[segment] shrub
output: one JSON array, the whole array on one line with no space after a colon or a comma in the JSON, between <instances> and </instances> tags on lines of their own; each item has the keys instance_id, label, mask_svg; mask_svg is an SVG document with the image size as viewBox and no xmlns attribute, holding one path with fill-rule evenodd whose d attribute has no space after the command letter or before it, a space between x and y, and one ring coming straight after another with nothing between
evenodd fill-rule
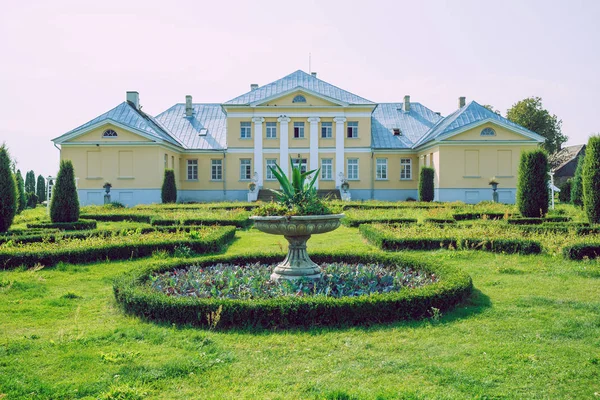
<instances>
[{"instance_id":1,"label":"shrub","mask_svg":"<svg viewBox=\"0 0 600 400\"><path fill-rule=\"evenodd\" d=\"M572 182L571 191L570 196L572 204L579 207L583 206L583 191L582 178L584 158L579 156L575 173Z\"/></svg>"},{"instance_id":2,"label":"shrub","mask_svg":"<svg viewBox=\"0 0 600 400\"><path fill-rule=\"evenodd\" d=\"M17 199L16 184L14 177L11 170L11 160L7 149L4 144L0 148L0 232L7 232L13 221L18 209Z\"/></svg>"},{"instance_id":3,"label":"shrub","mask_svg":"<svg viewBox=\"0 0 600 400\"><path fill-rule=\"evenodd\" d=\"M61 161L59 170L53 190L50 208L50 217L53 222L76 222L79 218L79 202L76 188L73 165L69 159Z\"/></svg>"},{"instance_id":4,"label":"shrub","mask_svg":"<svg viewBox=\"0 0 600 400\"><path fill-rule=\"evenodd\" d=\"M582 176L583 196L584 209L588 218L589 222L595 224L600 223L600 134L589 138L584 159Z\"/></svg>"},{"instance_id":5,"label":"shrub","mask_svg":"<svg viewBox=\"0 0 600 400\"><path fill-rule=\"evenodd\" d=\"M15 175L17 195L17 213L20 214L26 207L26 200L24 188L24 183L22 175L20 171L21 170L17 170Z\"/></svg>"},{"instance_id":6,"label":"shrub","mask_svg":"<svg viewBox=\"0 0 600 400\"><path fill-rule=\"evenodd\" d=\"M472 279L465 273L448 266L427 264L414 257L393 255L321 253L310 255L315 262L371 263L375 262L393 265L409 266L415 269L435 273L439 279L436 283L413 289L364 296L336 298L325 296L304 296L254 300L240 300L208 298L172 297L151 289L148 284L153 273L164 272L190 265L189 260L185 263L177 262L168 264L163 261L148 268L139 269L117 278L113 287L116 299L127 312L152 320L181 324L189 324L211 328L211 316L218 312L220 316L217 328L244 327L281 328L301 327L306 328L325 325L342 326L390 322L403 319L421 318L427 316L432 306L442 311L450 309L468 296L472 290ZM268 253L243 256L219 256L204 258L196 264L201 267L221 263L277 263L281 255Z\"/></svg>"},{"instance_id":7,"label":"shrub","mask_svg":"<svg viewBox=\"0 0 600 400\"><path fill-rule=\"evenodd\" d=\"M38 199L39 202L42 202L46 200L46 190L47 190L45 178L41 175L39 175L37 179L36 192Z\"/></svg>"},{"instance_id":8,"label":"shrub","mask_svg":"<svg viewBox=\"0 0 600 400\"><path fill-rule=\"evenodd\" d=\"M571 201L572 179L569 179L564 182L560 188L561 191L559 192L558 196L559 200L563 203L570 203Z\"/></svg>"},{"instance_id":9,"label":"shrub","mask_svg":"<svg viewBox=\"0 0 600 400\"><path fill-rule=\"evenodd\" d=\"M419 184L419 188L418 192L419 196L419 201L428 202L433 201L434 197L434 169L429 167L423 167L420 172Z\"/></svg>"},{"instance_id":10,"label":"shrub","mask_svg":"<svg viewBox=\"0 0 600 400\"><path fill-rule=\"evenodd\" d=\"M30 192L26 193L26 204L28 208L34 208L36 207L38 203L38 199L37 195L33 192Z\"/></svg>"},{"instance_id":11,"label":"shrub","mask_svg":"<svg viewBox=\"0 0 600 400\"><path fill-rule=\"evenodd\" d=\"M161 192L161 197L162 203L176 203L177 199L177 189L175 179L174 171L171 169L165 169L164 173L164 177Z\"/></svg>"},{"instance_id":12,"label":"shrub","mask_svg":"<svg viewBox=\"0 0 600 400\"><path fill-rule=\"evenodd\" d=\"M523 152L521 156L518 175L517 190L517 206L521 214L525 217L543 217L547 213L549 200L548 175L548 162L547 155L541 149L528 152Z\"/></svg>"}]
</instances>

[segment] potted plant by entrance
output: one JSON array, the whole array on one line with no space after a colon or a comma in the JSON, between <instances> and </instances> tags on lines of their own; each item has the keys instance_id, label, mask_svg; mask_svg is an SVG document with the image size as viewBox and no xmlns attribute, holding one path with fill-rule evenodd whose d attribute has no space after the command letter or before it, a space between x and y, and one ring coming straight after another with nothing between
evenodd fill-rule
<instances>
[{"instance_id":1,"label":"potted plant by entrance","mask_svg":"<svg viewBox=\"0 0 600 400\"><path fill-rule=\"evenodd\" d=\"M315 184L320 170L313 170L302 173L299 167L295 167L292 162L291 181L276 163L275 168L269 167L281 186L280 190L269 189L275 194L277 202L264 205L255 210L256 215L251 217L254 221L254 226L259 230L266 233L284 236L289 244L288 253L285 259L276 266L271 276L272 280L307 278L316 279L321 277L320 267L309 258L306 249L306 244L311 235L325 233L337 229L344 214L335 214L317 195ZM310 182L306 179L312 175Z\"/></svg>"}]
</instances>

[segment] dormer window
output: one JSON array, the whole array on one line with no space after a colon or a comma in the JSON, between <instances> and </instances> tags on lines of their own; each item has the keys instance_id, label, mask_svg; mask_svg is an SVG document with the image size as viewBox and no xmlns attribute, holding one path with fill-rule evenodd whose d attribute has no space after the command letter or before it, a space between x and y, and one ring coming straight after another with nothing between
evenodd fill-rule
<instances>
[{"instance_id":1,"label":"dormer window","mask_svg":"<svg viewBox=\"0 0 600 400\"><path fill-rule=\"evenodd\" d=\"M103 138L114 138L118 136L116 132L117 131L111 130L113 129L108 129L103 132Z\"/></svg>"},{"instance_id":2,"label":"dormer window","mask_svg":"<svg viewBox=\"0 0 600 400\"><path fill-rule=\"evenodd\" d=\"M301 95L298 95L293 98L292 103L306 103L306 99L305 97Z\"/></svg>"},{"instance_id":3,"label":"dormer window","mask_svg":"<svg viewBox=\"0 0 600 400\"><path fill-rule=\"evenodd\" d=\"M481 131L480 136L494 136L496 135L495 131L491 128L487 127L489 128L485 128Z\"/></svg>"},{"instance_id":4,"label":"dormer window","mask_svg":"<svg viewBox=\"0 0 600 400\"><path fill-rule=\"evenodd\" d=\"M400 136L401 134L401 130L398 128L394 128L393 131L394 136Z\"/></svg>"}]
</instances>

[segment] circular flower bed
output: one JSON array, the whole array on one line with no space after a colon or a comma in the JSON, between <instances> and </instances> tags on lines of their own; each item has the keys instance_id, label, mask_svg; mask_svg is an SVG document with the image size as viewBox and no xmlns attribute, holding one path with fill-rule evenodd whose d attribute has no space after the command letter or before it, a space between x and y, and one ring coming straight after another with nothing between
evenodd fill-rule
<instances>
[{"instance_id":1,"label":"circular flower bed","mask_svg":"<svg viewBox=\"0 0 600 400\"><path fill-rule=\"evenodd\" d=\"M324 276L315 282L304 280L276 283L269 280L270 265L279 261L281 254L261 254L242 256L216 256L203 258L189 267L191 261L154 265L122 275L115 281L114 292L117 300L126 311L150 320L217 328L246 327L279 328L325 326L347 326L380 323L429 316L433 308L443 311L450 309L471 293L472 287L471 279L467 274L450 267L425 263L412 256L380 254L345 254L316 254L311 258L325 268Z\"/></svg>"}]
</instances>

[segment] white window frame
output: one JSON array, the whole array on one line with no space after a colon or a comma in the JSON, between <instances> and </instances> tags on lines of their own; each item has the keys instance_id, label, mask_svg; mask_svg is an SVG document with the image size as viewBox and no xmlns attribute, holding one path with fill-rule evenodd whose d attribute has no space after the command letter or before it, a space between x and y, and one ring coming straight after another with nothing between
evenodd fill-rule
<instances>
[{"instance_id":1,"label":"white window frame","mask_svg":"<svg viewBox=\"0 0 600 400\"><path fill-rule=\"evenodd\" d=\"M356 121L351 121L347 122L347 133L346 137L351 139L358 138L359 131L358 130L358 122Z\"/></svg>"},{"instance_id":2,"label":"white window frame","mask_svg":"<svg viewBox=\"0 0 600 400\"><path fill-rule=\"evenodd\" d=\"M243 121L244 122L240 122L240 138L243 139L251 139L252 137L252 124L251 122Z\"/></svg>"},{"instance_id":3,"label":"white window frame","mask_svg":"<svg viewBox=\"0 0 600 400\"><path fill-rule=\"evenodd\" d=\"M214 181L222 181L223 179L223 160L221 159L211 159L211 180Z\"/></svg>"},{"instance_id":4,"label":"white window frame","mask_svg":"<svg viewBox=\"0 0 600 400\"><path fill-rule=\"evenodd\" d=\"M273 167L274 168L277 163L277 159L266 159L265 164L266 171L265 176L265 180L272 181L276 180L275 176L269 167Z\"/></svg>"},{"instance_id":5,"label":"white window frame","mask_svg":"<svg viewBox=\"0 0 600 400\"><path fill-rule=\"evenodd\" d=\"M400 180L412 180L412 174L413 170L412 165L412 159L410 158L401 158L400 161Z\"/></svg>"},{"instance_id":6,"label":"white window frame","mask_svg":"<svg viewBox=\"0 0 600 400\"><path fill-rule=\"evenodd\" d=\"M198 159L187 159L186 162L187 172L186 176L188 181L197 181L198 179Z\"/></svg>"},{"instance_id":7,"label":"white window frame","mask_svg":"<svg viewBox=\"0 0 600 400\"><path fill-rule=\"evenodd\" d=\"M321 125L321 138L325 139L329 139L333 137L333 123L331 122L322 122ZM325 131L325 136L324 134Z\"/></svg>"},{"instance_id":8,"label":"white window frame","mask_svg":"<svg viewBox=\"0 0 600 400\"><path fill-rule=\"evenodd\" d=\"M240 159L240 181L248 181L252 179L252 168L251 159L247 158L244 158Z\"/></svg>"},{"instance_id":9,"label":"white window frame","mask_svg":"<svg viewBox=\"0 0 600 400\"><path fill-rule=\"evenodd\" d=\"M388 159L386 158L377 158L376 161L376 180L388 180Z\"/></svg>"},{"instance_id":10,"label":"white window frame","mask_svg":"<svg viewBox=\"0 0 600 400\"><path fill-rule=\"evenodd\" d=\"M265 127L266 133L266 138L269 139L273 139L277 138L277 122L266 122Z\"/></svg>"},{"instance_id":11,"label":"white window frame","mask_svg":"<svg viewBox=\"0 0 600 400\"><path fill-rule=\"evenodd\" d=\"M346 167L346 171L347 179L350 180L359 180L359 162L358 158L348 158L347 160ZM354 170L354 166L356 171L352 171L352 172L356 172L351 174L351 167L352 165L352 170Z\"/></svg>"},{"instance_id":12,"label":"white window frame","mask_svg":"<svg viewBox=\"0 0 600 400\"><path fill-rule=\"evenodd\" d=\"M333 180L333 159L322 159L321 162L321 180Z\"/></svg>"},{"instance_id":13,"label":"white window frame","mask_svg":"<svg viewBox=\"0 0 600 400\"><path fill-rule=\"evenodd\" d=\"M305 127L304 122L294 122L293 127L293 138L297 139L301 139L305 137L304 132L305 134ZM298 129L298 136L296 136L296 129Z\"/></svg>"}]
</instances>

